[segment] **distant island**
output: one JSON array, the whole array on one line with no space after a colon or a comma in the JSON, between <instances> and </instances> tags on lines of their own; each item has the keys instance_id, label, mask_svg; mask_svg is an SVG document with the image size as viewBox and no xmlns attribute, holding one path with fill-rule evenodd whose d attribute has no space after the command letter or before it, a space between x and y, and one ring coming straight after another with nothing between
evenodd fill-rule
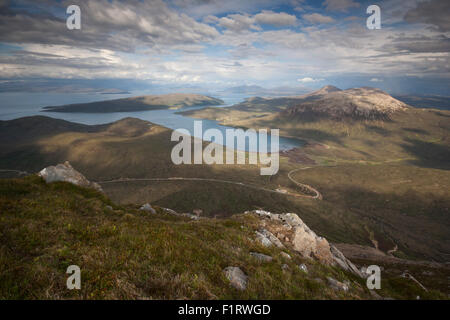
<instances>
[{"instance_id":1,"label":"distant island","mask_svg":"<svg viewBox=\"0 0 450 320\"><path fill-rule=\"evenodd\" d=\"M52 106L44 107L42 111L47 112L86 113L101 113L124 112L144 111L160 109L179 109L185 107L208 106L223 105L224 101L212 97L196 94L188 94L176 93L178 94L154 95L150 95L112 100L78 104L72 104L60 106Z\"/></svg>"}]
</instances>

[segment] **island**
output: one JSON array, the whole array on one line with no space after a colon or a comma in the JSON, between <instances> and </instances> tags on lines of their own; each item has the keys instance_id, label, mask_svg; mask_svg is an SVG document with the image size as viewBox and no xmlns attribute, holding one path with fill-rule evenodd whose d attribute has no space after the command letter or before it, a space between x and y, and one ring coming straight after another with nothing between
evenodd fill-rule
<instances>
[{"instance_id":1,"label":"island","mask_svg":"<svg viewBox=\"0 0 450 320\"><path fill-rule=\"evenodd\" d=\"M78 104L72 104L60 106L48 106L43 108L41 112L55 112L78 113L102 113L125 112L145 111L161 109L180 109L184 107L211 106L221 105L225 103L222 100L208 96L196 94L192 94L174 93L175 94L157 95L149 95L127 98Z\"/></svg>"}]
</instances>

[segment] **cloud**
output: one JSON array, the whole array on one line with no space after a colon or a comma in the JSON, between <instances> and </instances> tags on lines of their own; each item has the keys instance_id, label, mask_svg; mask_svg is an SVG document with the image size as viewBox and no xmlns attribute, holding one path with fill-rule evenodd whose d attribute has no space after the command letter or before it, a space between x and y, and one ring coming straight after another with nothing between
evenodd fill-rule
<instances>
[{"instance_id":1,"label":"cloud","mask_svg":"<svg viewBox=\"0 0 450 320\"><path fill-rule=\"evenodd\" d=\"M450 31L450 20L449 16L450 10L450 1L434 0L423 2L419 3L416 8L411 10L406 13L405 17L405 21L412 23L422 23L427 24L431 26L438 31L442 32L446 32Z\"/></svg>"},{"instance_id":2,"label":"cloud","mask_svg":"<svg viewBox=\"0 0 450 320\"><path fill-rule=\"evenodd\" d=\"M231 30L235 32L240 32L245 31L251 29L255 30L259 30L259 27L255 25L255 19L247 15L237 14L233 14L226 17L221 18L216 20L216 22L220 27L225 28ZM209 16L208 20L214 22L214 18Z\"/></svg>"},{"instance_id":3,"label":"cloud","mask_svg":"<svg viewBox=\"0 0 450 320\"><path fill-rule=\"evenodd\" d=\"M316 79L309 77L304 77L306 78L297 79L297 81L305 84L306 83L313 83L317 82L324 81L324 79Z\"/></svg>"},{"instance_id":4,"label":"cloud","mask_svg":"<svg viewBox=\"0 0 450 320\"><path fill-rule=\"evenodd\" d=\"M312 13L314 14L308 14L302 15L302 18L306 20L311 23L323 24L327 23L331 23L335 21L332 17L327 16L316 13Z\"/></svg>"},{"instance_id":5,"label":"cloud","mask_svg":"<svg viewBox=\"0 0 450 320\"><path fill-rule=\"evenodd\" d=\"M344 12L351 8L357 8L361 5L360 4L352 0L326 0L324 4L327 11L344 11Z\"/></svg>"},{"instance_id":6,"label":"cloud","mask_svg":"<svg viewBox=\"0 0 450 320\"><path fill-rule=\"evenodd\" d=\"M284 12L278 13L271 11L263 11L260 13L255 15L254 18L256 23L263 24L278 26L291 26L296 24L297 20L296 16L285 13Z\"/></svg>"},{"instance_id":7,"label":"cloud","mask_svg":"<svg viewBox=\"0 0 450 320\"><path fill-rule=\"evenodd\" d=\"M209 15L223 16L230 13L247 13L251 15L255 14L263 10L270 9L276 6L282 6L284 5L299 4L304 1L292 0L168 0L169 4L187 14L197 18L202 18Z\"/></svg>"},{"instance_id":8,"label":"cloud","mask_svg":"<svg viewBox=\"0 0 450 320\"><path fill-rule=\"evenodd\" d=\"M418 34L407 36L403 34L395 37L392 37L392 41L388 44L386 44L384 48L389 51L415 53L446 53L450 52L450 38L444 34L434 35L420 35Z\"/></svg>"},{"instance_id":9,"label":"cloud","mask_svg":"<svg viewBox=\"0 0 450 320\"><path fill-rule=\"evenodd\" d=\"M261 30L261 25L269 25L278 27L291 26L296 24L297 20L296 16L292 15L282 12L278 13L271 11L263 11L255 15L241 14L231 14L221 18L214 16L207 16L202 20L206 23L216 24L223 28L236 32L241 32L249 30Z\"/></svg>"},{"instance_id":10,"label":"cloud","mask_svg":"<svg viewBox=\"0 0 450 320\"><path fill-rule=\"evenodd\" d=\"M450 36L439 31L446 26L436 18L436 25L410 24L400 21L410 11L410 20L417 5L408 3L407 9L400 0L385 0L382 8L402 8L395 25L383 24L382 32L373 32L365 28L365 15L361 14L360 20L332 23L334 15L326 13L325 8L311 8L304 2L294 0L278 1L261 0L261 7L259 1L177 0L178 6L172 1L150 0L145 1L87 0L80 3L82 14L82 31L68 31L65 25L65 5L71 2L44 0L38 1L18 0L21 6L0 7L0 74L1 78L42 77L65 79L133 79L150 80L154 83L187 85L193 82L209 86L248 82L268 86L312 84L349 74L364 75L365 82L371 79L384 79L384 84L395 75L450 78ZM326 1L331 9L340 11L355 7L351 1L339 2ZM302 20L310 23L298 29L299 22L291 9L302 6ZM339 14L340 19L350 18L351 14ZM206 12L225 12L219 15L203 14ZM229 3L239 5L234 10ZM299 75L310 75L299 80ZM199 17L191 15L195 10Z\"/></svg>"},{"instance_id":11,"label":"cloud","mask_svg":"<svg viewBox=\"0 0 450 320\"><path fill-rule=\"evenodd\" d=\"M133 0L125 2L114 0L86 0L80 4L82 19L82 30L67 31L65 19L52 15L58 12L65 15L66 3L54 2L50 5L39 7L39 11L28 10L0 12L0 41L12 43L32 43L70 45L80 47L89 47L110 49L127 52L134 51L136 47L145 46L152 47L199 43L213 39L219 34L216 29L206 24L198 22L185 14L180 14L169 8L162 0L143 1Z\"/></svg>"},{"instance_id":12,"label":"cloud","mask_svg":"<svg viewBox=\"0 0 450 320\"><path fill-rule=\"evenodd\" d=\"M371 77L370 82L383 82L383 80L378 78L372 78Z\"/></svg>"}]
</instances>

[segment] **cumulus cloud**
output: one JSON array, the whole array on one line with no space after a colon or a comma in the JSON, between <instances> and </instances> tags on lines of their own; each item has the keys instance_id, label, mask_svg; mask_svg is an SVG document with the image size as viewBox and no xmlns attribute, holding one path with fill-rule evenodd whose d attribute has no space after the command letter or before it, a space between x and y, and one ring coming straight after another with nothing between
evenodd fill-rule
<instances>
[{"instance_id":1,"label":"cumulus cloud","mask_svg":"<svg viewBox=\"0 0 450 320\"><path fill-rule=\"evenodd\" d=\"M280 27L292 26L296 24L297 20L296 16L292 15L282 12L278 13L271 11L263 11L255 15L241 14L231 14L221 18L214 16L208 16L203 19L204 23L209 23L216 24L223 28L236 32L240 32L245 31L250 29L255 30L261 30L261 25L269 25L273 26Z\"/></svg>"},{"instance_id":2,"label":"cumulus cloud","mask_svg":"<svg viewBox=\"0 0 450 320\"><path fill-rule=\"evenodd\" d=\"M207 20L217 23L220 27L228 29L237 32L245 31L250 29L257 30L261 29L253 23L255 23L255 19L247 15L239 14L233 14L226 17L219 18L213 19L216 17L208 17Z\"/></svg>"},{"instance_id":3,"label":"cumulus cloud","mask_svg":"<svg viewBox=\"0 0 450 320\"><path fill-rule=\"evenodd\" d=\"M331 17L323 15L316 13L312 13L314 14L308 14L302 15L302 18L306 20L311 23L323 24L330 23L334 22L335 20Z\"/></svg>"},{"instance_id":4,"label":"cumulus cloud","mask_svg":"<svg viewBox=\"0 0 450 320\"><path fill-rule=\"evenodd\" d=\"M297 81L304 84L309 83L313 83L322 81L325 79L316 79L309 77L304 77L306 78L297 79Z\"/></svg>"},{"instance_id":5,"label":"cumulus cloud","mask_svg":"<svg viewBox=\"0 0 450 320\"><path fill-rule=\"evenodd\" d=\"M74 31L66 30L66 20L51 14L54 12L65 13L68 2L56 2L49 6L47 12L38 11L0 12L0 41L16 43L32 43L70 45L84 47L100 47L122 51L132 51L139 46L167 46L178 44L198 43L212 39L218 35L217 30L209 25L199 22L184 14L180 14L171 9L161 0L155 0L143 2L136 0L132 0L125 2L114 0L87 0L80 4L82 19L82 29Z\"/></svg>"},{"instance_id":6,"label":"cumulus cloud","mask_svg":"<svg viewBox=\"0 0 450 320\"><path fill-rule=\"evenodd\" d=\"M264 11L260 13L255 15L254 18L256 23L263 24L278 26L290 26L294 25L297 21L297 19L295 15L291 15L283 12L279 13L278 13L271 11Z\"/></svg>"}]
</instances>

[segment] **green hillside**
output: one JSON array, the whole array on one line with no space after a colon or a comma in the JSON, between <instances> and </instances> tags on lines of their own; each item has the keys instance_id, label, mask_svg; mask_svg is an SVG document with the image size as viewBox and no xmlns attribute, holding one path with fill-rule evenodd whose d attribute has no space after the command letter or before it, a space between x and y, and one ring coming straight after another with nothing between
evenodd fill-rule
<instances>
[{"instance_id":1,"label":"green hillside","mask_svg":"<svg viewBox=\"0 0 450 320\"><path fill-rule=\"evenodd\" d=\"M0 180L0 299L280 299L368 299L372 297L365 287L364 280L335 268L324 266L312 260L305 260L287 248L283 250L293 256L291 260L284 258L278 248L267 248L252 240L258 219L252 215L239 215L224 219L201 219L196 221L186 218L169 215L158 207L155 215L138 210L136 206L117 206L100 193L65 183L47 184L36 175L21 179ZM417 293L423 298L446 298L436 291L425 292L407 279L383 279L384 290L379 291L379 295L397 298L414 298ZM228 266L239 266L248 276L248 287L243 292L233 288L223 274L223 269ZM82 281L81 290L66 290L66 268L73 264L80 266ZM350 284L350 290L346 292L333 289L326 283L326 277L331 277ZM271 262L260 262L251 256L249 252L260 252L274 257ZM309 270L306 274L298 268L298 263L305 263Z\"/></svg>"}]
</instances>

